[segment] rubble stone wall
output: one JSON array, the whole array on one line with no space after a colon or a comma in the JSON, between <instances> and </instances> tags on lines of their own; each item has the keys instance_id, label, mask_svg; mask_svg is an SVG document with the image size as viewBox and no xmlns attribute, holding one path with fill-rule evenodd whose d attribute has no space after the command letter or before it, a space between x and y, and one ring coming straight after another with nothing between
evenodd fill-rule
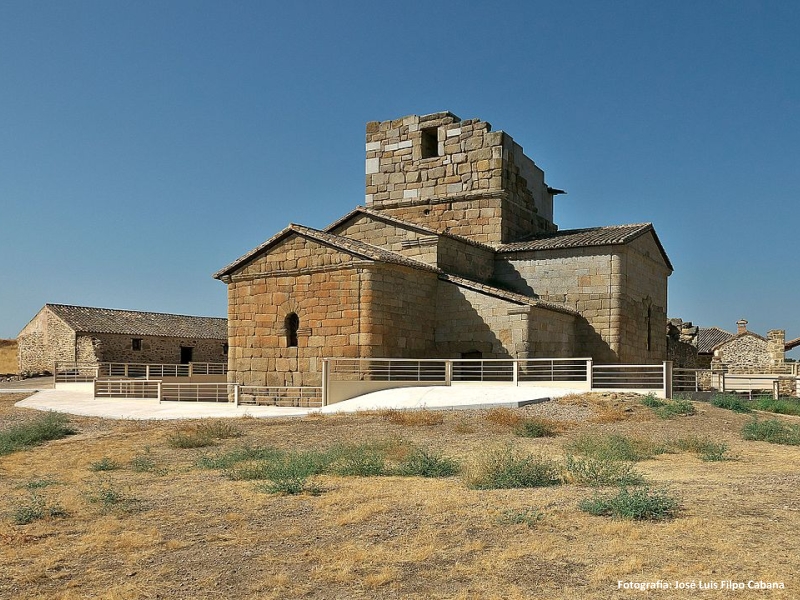
<instances>
[{"instance_id":1,"label":"rubble stone wall","mask_svg":"<svg viewBox=\"0 0 800 600\"><path fill-rule=\"evenodd\" d=\"M29 373L52 372L56 361L76 361L76 333L65 323L45 306L18 335L19 357L19 365L20 373Z\"/></svg>"}]
</instances>

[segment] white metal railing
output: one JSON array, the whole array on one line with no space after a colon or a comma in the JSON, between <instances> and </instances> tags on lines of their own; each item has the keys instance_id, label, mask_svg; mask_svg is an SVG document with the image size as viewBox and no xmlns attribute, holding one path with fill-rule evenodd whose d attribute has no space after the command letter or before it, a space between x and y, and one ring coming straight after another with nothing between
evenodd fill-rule
<instances>
[{"instance_id":1,"label":"white metal railing","mask_svg":"<svg viewBox=\"0 0 800 600\"><path fill-rule=\"evenodd\" d=\"M98 365L95 363L84 363L74 362L68 363L56 362L54 366L54 379L55 383L84 383L94 381L98 376Z\"/></svg>"},{"instance_id":2,"label":"white metal railing","mask_svg":"<svg viewBox=\"0 0 800 600\"><path fill-rule=\"evenodd\" d=\"M545 359L383 359L330 358L323 360L323 405L328 403L331 383L337 387L334 401L369 391L391 387L391 385L378 386L378 382L387 382L449 385L473 382L482 383L545 384L575 387L581 389L658 391L665 397L672 396L672 363L668 361L661 364L641 365L595 365L591 358ZM352 385L352 392L342 391L342 386Z\"/></svg>"},{"instance_id":3,"label":"white metal railing","mask_svg":"<svg viewBox=\"0 0 800 600\"><path fill-rule=\"evenodd\" d=\"M233 392L232 385L225 383L161 383L161 401L222 402L228 402L232 401Z\"/></svg>"},{"instance_id":4,"label":"white metal railing","mask_svg":"<svg viewBox=\"0 0 800 600\"><path fill-rule=\"evenodd\" d=\"M55 382L89 382L98 377L134 379L160 379L166 377L189 377L203 375L225 375L227 371L227 363L197 362L182 364L141 363L122 363L112 362L86 363L63 361L57 361L54 368Z\"/></svg>"},{"instance_id":5,"label":"white metal railing","mask_svg":"<svg viewBox=\"0 0 800 600\"><path fill-rule=\"evenodd\" d=\"M243 405L295 407L322 407L322 387L291 387L269 386L238 386L238 404Z\"/></svg>"},{"instance_id":6,"label":"white metal railing","mask_svg":"<svg viewBox=\"0 0 800 600\"><path fill-rule=\"evenodd\" d=\"M144 398L159 399L161 395L161 381L147 380L126 379L122 380L100 379L94 380L94 398Z\"/></svg>"},{"instance_id":7,"label":"white metal railing","mask_svg":"<svg viewBox=\"0 0 800 600\"><path fill-rule=\"evenodd\" d=\"M659 365L595 365L593 369L593 388L601 389L608 388L645 388L650 389L663 387L663 367Z\"/></svg>"},{"instance_id":8,"label":"white metal railing","mask_svg":"<svg viewBox=\"0 0 800 600\"><path fill-rule=\"evenodd\" d=\"M445 361L439 360L392 359L331 359L331 375L338 380L412 381L444 381L446 377L445 366Z\"/></svg>"}]
</instances>

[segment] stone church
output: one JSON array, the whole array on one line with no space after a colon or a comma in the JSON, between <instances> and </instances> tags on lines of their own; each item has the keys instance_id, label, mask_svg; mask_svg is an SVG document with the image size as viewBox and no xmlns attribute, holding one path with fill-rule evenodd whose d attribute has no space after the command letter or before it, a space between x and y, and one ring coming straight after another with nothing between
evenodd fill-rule
<instances>
[{"instance_id":1,"label":"stone church","mask_svg":"<svg viewBox=\"0 0 800 600\"><path fill-rule=\"evenodd\" d=\"M600 363L656 363L666 359L667 280L673 268L651 223L559 230L553 219L553 198L562 191L546 185L543 172L505 131L492 131L490 124L477 119L463 120L446 112L366 124L366 202L321 231L294 223L213 275L228 285L229 381L247 385L320 385L323 357L402 358L480 358L591 357Z\"/></svg>"}]
</instances>

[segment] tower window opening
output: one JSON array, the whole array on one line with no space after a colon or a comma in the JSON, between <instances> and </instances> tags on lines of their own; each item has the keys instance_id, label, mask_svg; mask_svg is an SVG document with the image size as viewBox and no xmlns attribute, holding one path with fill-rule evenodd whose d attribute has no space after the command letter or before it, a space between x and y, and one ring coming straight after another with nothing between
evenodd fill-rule
<instances>
[{"instance_id":1,"label":"tower window opening","mask_svg":"<svg viewBox=\"0 0 800 600\"><path fill-rule=\"evenodd\" d=\"M431 158L439 156L438 145L438 129L434 127L435 128L426 128L421 130L421 158Z\"/></svg>"},{"instance_id":2,"label":"tower window opening","mask_svg":"<svg viewBox=\"0 0 800 600\"><path fill-rule=\"evenodd\" d=\"M286 316L284 323L287 345L287 347L298 347L298 340L299 318L296 313L292 312Z\"/></svg>"}]
</instances>

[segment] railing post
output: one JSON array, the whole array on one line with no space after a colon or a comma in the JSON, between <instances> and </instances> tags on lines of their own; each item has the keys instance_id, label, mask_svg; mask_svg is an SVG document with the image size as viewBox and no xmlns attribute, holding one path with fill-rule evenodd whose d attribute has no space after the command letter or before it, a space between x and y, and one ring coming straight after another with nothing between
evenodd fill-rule
<instances>
[{"instance_id":1,"label":"railing post","mask_svg":"<svg viewBox=\"0 0 800 600\"><path fill-rule=\"evenodd\" d=\"M586 379L589 391L593 390L593 359L589 358L586 362Z\"/></svg>"},{"instance_id":2,"label":"railing post","mask_svg":"<svg viewBox=\"0 0 800 600\"><path fill-rule=\"evenodd\" d=\"M146 365L145 374L145 378L146 380L150 380L150 364L148 364Z\"/></svg>"},{"instance_id":3,"label":"railing post","mask_svg":"<svg viewBox=\"0 0 800 600\"><path fill-rule=\"evenodd\" d=\"M162 401L162 381L158 379L157 384L157 394L158 402L161 403Z\"/></svg>"},{"instance_id":4,"label":"railing post","mask_svg":"<svg viewBox=\"0 0 800 600\"><path fill-rule=\"evenodd\" d=\"M449 359L445 361L445 386L451 386L452 382L453 368L453 361Z\"/></svg>"},{"instance_id":5,"label":"railing post","mask_svg":"<svg viewBox=\"0 0 800 600\"><path fill-rule=\"evenodd\" d=\"M322 389L322 397L321 399L323 407L328 405L329 384L330 372L330 363L328 358L322 358L322 375L321 379Z\"/></svg>"},{"instance_id":6,"label":"railing post","mask_svg":"<svg viewBox=\"0 0 800 600\"><path fill-rule=\"evenodd\" d=\"M519 364L517 359L514 359L512 365L512 379L515 386L519 386Z\"/></svg>"},{"instance_id":7,"label":"railing post","mask_svg":"<svg viewBox=\"0 0 800 600\"><path fill-rule=\"evenodd\" d=\"M672 389L673 361L664 361L663 366L663 388L666 399L672 399Z\"/></svg>"},{"instance_id":8,"label":"railing post","mask_svg":"<svg viewBox=\"0 0 800 600\"><path fill-rule=\"evenodd\" d=\"M721 371L719 375L719 382L720 392L725 392L725 386L726 388L725 381L725 375L726 375L724 371Z\"/></svg>"},{"instance_id":9,"label":"railing post","mask_svg":"<svg viewBox=\"0 0 800 600\"><path fill-rule=\"evenodd\" d=\"M190 379L193 375L193 363L191 362L189 362L188 367L188 376Z\"/></svg>"},{"instance_id":10,"label":"railing post","mask_svg":"<svg viewBox=\"0 0 800 600\"><path fill-rule=\"evenodd\" d=\"M239 384L237 383L238 384L233 384L234 392L234 404L237 408L239 405Z\"/></svg>"}]
</instances>

